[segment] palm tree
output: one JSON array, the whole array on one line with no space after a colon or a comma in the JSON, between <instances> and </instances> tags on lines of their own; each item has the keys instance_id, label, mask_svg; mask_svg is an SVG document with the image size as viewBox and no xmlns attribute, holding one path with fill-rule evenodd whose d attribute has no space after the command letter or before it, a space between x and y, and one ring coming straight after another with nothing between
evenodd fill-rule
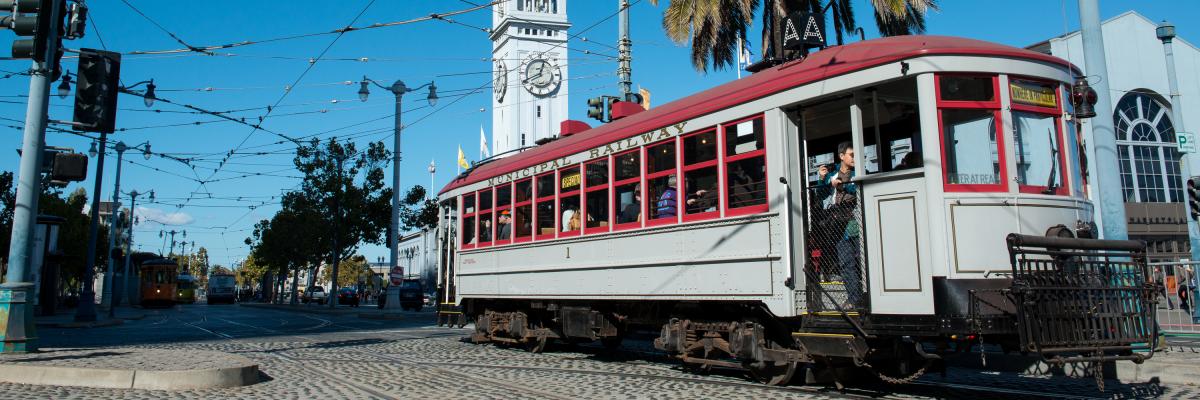
<instances>
[{"instance_id":1,"label":"palm tree","mask_svg":"<svg viewBox=\"0 0 1200 400\"><path fill-rule=\"evenodd\" d=\"M662 23L668 37L678 44L690 43L693 67L700 71L707 71L709 64L715 69L723 69L732 65L736 56L738 38L745 38L747 29L752 25L755 11L759 8L759 0L668 0L669 4L664 13ZM770 49L771 26L793 11L806 10L812 12L829 11L837 43L843 43L844 34L852 34L857 28L850 0L816 0L765 0L763 16L763 49ZM925 29L924 15L930 10L936 10L936 0L871 0L877 25L882 36L889 36L924 33ZM660 0L651 0L656 6Z\"/></svg>"}]
</instances>

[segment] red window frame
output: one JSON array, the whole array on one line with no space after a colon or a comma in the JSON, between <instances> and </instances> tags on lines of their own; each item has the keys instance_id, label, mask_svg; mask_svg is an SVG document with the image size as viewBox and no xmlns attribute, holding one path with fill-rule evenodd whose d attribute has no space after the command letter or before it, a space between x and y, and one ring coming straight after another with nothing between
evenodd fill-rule
<instances>
[{"instance_id":1,"label":"red window frame","mask_svg":"<svg viewBox=\"0 0 1200 400\"><path fill-rule=\"evenodd\" d=\"M535 241L542 240L554 239L560 229L559 225L558 200L557 196L558 190L558 184L557 171L552 171L534 177L533 187L534 205L533 217L534 227L533 236ZM541 230L546 227L539 225L538 205L548 200L552 204L553 224L550 234L541 234ZM538 196L538 189L537 185L539 180L547 176L551 176L551 181L555 188L553 193L547 196Z\"/></svg>"},{"instance_id":2,"label":"red window frame","mask_svg":"<svg viewBox=\"0 0 1200 400\"><path fill-rule=\"evenodd\" d=\"M653 179L664 177L674 174L677 177L676 214L675 218L651 218L648 211L653 211L656 217L658 199L650 199L644 196L642 199L648 203L653 202L653 210L649 204L645 207L648 212L644 215L646 227L674 224L679 222L682 211L682 193L679 189L679 172L681 152L679 148L679 142L677 137L671 139L652 144L646 144L643 156L643 163L644 179L643 192L648 194L648 183ZM674 147L675 153L675 160L674 167L651 173L649 171L650 154L652 150L665 145L669 145Z\"/></svg>"},{"instance_id":3,"label":"red window frame","mask_svg":"<svg viewBox=\"0 0 1200 400\"><path fill-rule=\"evenodd\" d=\"M465 229L466 223L469 219L473 225L477 223L475 217L479 211L477 202L478 198L474 192L459 196L459 208L461 217L459 219L460 241L459 245L461 249L471 249L476 247L475 239L477 239L477 225L472 227L471 232L474 234L469 242L465 236ZM472 203L475 203L474 212L467 213L464 199L468 196L472 196Z\"/></svg>"},{"instance_id":4,"label":"red window frame","mask_svg":"<svg viewBox=\"0 0 1200 400\"><path fill-rule=\"evenodd\" d=\"M617 231L640 228L647 219L646 180L645 148L638 148L638 149L627 151L612 155L610 163L610 178L612 191L610 193L610 205L612 215L616 216L619 212L616 208L618 201L616 188L620 186L636 183L640 185L638 190L642 199L639 205L640 209L640 217L636 222L618 223L616 218L613 219L613 231ZM618 181L615 175L618 158L629 154L638 154L639 173L635 177L623 179Z\"/></svg>"},{"instance_id":5,"label":"red window frame","mask_svg":"<svg viewBox=\"0 0 1200 400\"><path fill-rule=\"evenodd\" d=\"M939 136L939 150L942 160L941 165L944 190L948 192L1008 192L1008 186L1007 155L1002 118L1002 111L1000 97L999 76L986 74L936 74L934 81L935 86L934 90L937 97L937 108ZM947 166L945 131L943 111L949 109L991 110L993 114L999 169L999 179L997 184L950 184ZM988 101L961 101L941 100L941 81L942 77L991 77L993 89L993 99Z\"/></svg>"},{"instance_id":6,"label":"red window frame","mask_svg":"<svg viewBox=\"0 0 1200 400\"><path fill-rule=\"evenodd\" d=\"M477 210L476 215L476 247L488 247L492 245L495 238L495 194L492 188L476 191L476 206ZM489 223L489 238L493 240L484 241L480 240L480 227L481 218L478 217L486 213L488 215ZM490 193L491 201L487 209L482 209L481 198L481 194L486 192Z\"/></svg>"},{"instance_id":7,"label":"red window frame","mask_svg":"<svg viewBox=\"0 0 1200 400\"><path fill-rule=\"evenodd\" d=\"M498 185L493 187L493 200L495 205L493 208L492 220L493 240L492 244L497 245L508 244L512 243L513 228L510 226L510 238L502 240L497 237L499 231L498 222L501 212L506 211L510 211L510 224L512 223L512 215L513 209L512 207L514 198L515 190L512 183ZM499 197L500 191L504 187L509 187L508 205L500 205Z\"/></svg>"},{"instance_id":8,"label":"red window frame","mask_svg":"<svg viewBox=\"0 0 1200 400\"><path fill-rule=\"evenodd\" d=\"M769 196L765 195L769 192L769 168L766 162L766 156L767 140L765 119L763 113L722 124L719 134L720 156L722 162L720 188L720 199L722 206L725 210L725 216L728 217L760 213L769 211ZM729 166L736 162L756 157L763 158L763 179L764 203L760 205L753 205L738 207L731 207L728 203L729 194L728 189ZM728 127L756 119L760 121L762 142L761 148L750 152L729 156L727 152L728 143L726 137L725 131Z\"/></svg>"},{"instance_id":9,"label":"red window frame","mask_svg":"<svg viewBox=\"0 0 1200 400\"><path fill-rule=\"evenodd\" d=\"M1067 171L1071 166L1066 163L1066 150L1062 124L1063 109L1062 105L1063 97L1061 92L1062 88L1060 84L1042 79L1027 78L1009 75L1010 91L1013 80L1048 85L1055 87L1055 95L1056 107L1046 107L1016 103L1010 99L1012 115L1014 125L1014 141L1016 140L1015 113L1020 112L1039 114L1043 116L1049 116L1053 118L1053 125L1056 131L1056 144L1058 148L1058 170L1060 183L1052 195L1068 195L1069 191L1067 177ZM1041 194L1048 188L1044 185L1031 185L1022 183L1018 185L1020 193Z\"/></svg>"},{"instance_id":10,"label":"red window frame","mask_svg":"<svg viewBox=\"0 0 1200 400\"><path fill-rule=\"evenodd\" d=\"M719 144L720 140L717 128L713 127L682 135L678 140L677 159L677 167L680 171L678 178L678 189L680 205L676 212L681 215L684 222L696 221L719 218L721 210L720 200L721 196L721 174L720 161L723 147ZM718 199L717 205L713 211L701 212L691 214L687 213L686 198L691 191L687 186L687 176L690 172L712 167L717 174L717 182L716 195ZM712 132L716 153L712 159L685 166L684 152L686 148L685 141L689 138L702 135Z\"/></svg>"},{"instance_id":11,"label":"red window frame","mask_svg":"<svg viewBox=\"0 0 1200 400\"><path fill-rule=\"evenodd\" d=\"M534 205L536 187L533 178L527 178L513 183L513 193L512 216L512 221L511 236L512 243L519 243L531 241L536 231L536 205ZM529 205L531 210L529 214L531 231L529 235L519 236L516 221L517 208ZM530 192L527 200L517 202L518 186L525 182L529 182L529 188Z\"/></svg>"},{"instance_id":12,"label":"red window frame","mask_svg":"<svg viewBox=\"0 0 1200 400\"><path fill-rule=\"evenodd\" d=\"M582 234L584 223L581 217L580 229L569 231L562 231L562 226L570 221L561 221L562 210L561 204L564 199L572 196L576 196L580 203L580 208L577 212L583 213L583 201L582 190L585 178L582 164L571 166L559 169L555 187L557 195L556 202L556 217L559 221L556 230L559 238L578 236ZM564 172L573 169L579 172L580 181L579 188L566 192L562 192L562 184L561 180Z\"/></svg>"},{"instance_id":13,"label":"red window frame","mask_svg":"<svg viewBox=\"0 0 1200 400\"><path fill-rule=\"evenodd\" d=\"M608 214L605 219L606 225L602 227L588 228L586 217L595 217L587 214L587 201L591 193L607 189L610 189L612 180L612 163L610 158L599 158L583 163L581 179L581 185L584 193L581 201L580 212L584 213L581 219L581 226L582 234L593 234L610 232L612 227L612 204L610 200L607 209ZM594 187L587 184L588 179L587 172L588 166L601 162L607 162L607 173L605 183ZM607 197L611 197L611 191Z\"/></svg>"}]
</instances>

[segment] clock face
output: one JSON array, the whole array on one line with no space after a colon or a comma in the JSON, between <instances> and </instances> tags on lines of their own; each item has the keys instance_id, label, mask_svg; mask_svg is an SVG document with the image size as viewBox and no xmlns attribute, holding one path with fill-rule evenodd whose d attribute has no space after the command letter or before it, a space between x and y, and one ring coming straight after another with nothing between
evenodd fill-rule
<instances>
[{"instance_id":1,"label":"clock face","mask_svg":"<svg viewBox=\"0 0 1200 400\"><path fill-rule=\"evenodd\" d=\"M521 70L521 76L522 82L527 91L534 95L543 96L548 94L556 90L561 81L561 72L558 66L550 60L539 58L530 58Z\"/></svg>"},{"instance_id":2,"label":"clock face","mask_svg":"<svg viewBox=\"0 0 1200 400\"><path fill-rule=\"evenodd\" d=\"M495 79L493 83L493 90L498 102L502 102L506 93L508 83L507 80L507 68L503 61L497 60L496 65Z\"/></svg>"}]
</instances>

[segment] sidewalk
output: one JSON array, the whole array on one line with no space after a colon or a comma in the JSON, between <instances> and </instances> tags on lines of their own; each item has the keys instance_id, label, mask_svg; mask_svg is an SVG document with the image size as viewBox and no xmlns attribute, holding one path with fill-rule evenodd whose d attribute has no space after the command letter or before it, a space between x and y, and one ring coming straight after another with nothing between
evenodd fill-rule
<instances>
[{"instance_id":1,"label":"sidewalk","mask_svg":"<svg viewBox=\"0 0 1200 400\"><path fill-rule=\"evenodd\" d=\"M37 353L0 355L0 381L20 384L129 389L174 390L246 386L259 382L259 366L244 356L214 351L134 348L106 348L102 349L45 349Z\"/></svg>"},{"instance_id":2,"label":"sidewalk","mask_svg":"<svg viewBox=\"0 0 1200 400\"><path fill-rule=\"evenodd\" d=\"M113 326L122 324L127 320L138 320L146 317L144 310L126 307L118 307L115 312L115 318L109 318L107 310L102 310L97 307L96 312L96 321L86 322L78 322L74 321L75 313L73 309L63 313L59 313L52 316L35 316L35 323L37 327L68 328L91 328Z\"/></svg>"},{"instance_id":3,"label":"sidewalk","mask_svg":"<svg viewBox=\"0 0 1200 400\"><path fill-rule=\"evenodd\" d=\"M1145 382L1157 379L1161 383L1167 385L1187 385L1192 386L1200 384L1200 348L1171 344L1166 350L1155 352L1152 357L1139 366L1131 361L1123 361L1107 364L1105 372L1105 378L1114 378L1129 383ZM1088 376L1090 364L1068 364L1060 368L1049 365L1041 361L1039 357L1015 354L987 354L985 364L979 353L966 353L947 358L947 365L971 369L1005 372L1036 376L1058 375L1075 376Z\"/></svg>"}]
</instances>

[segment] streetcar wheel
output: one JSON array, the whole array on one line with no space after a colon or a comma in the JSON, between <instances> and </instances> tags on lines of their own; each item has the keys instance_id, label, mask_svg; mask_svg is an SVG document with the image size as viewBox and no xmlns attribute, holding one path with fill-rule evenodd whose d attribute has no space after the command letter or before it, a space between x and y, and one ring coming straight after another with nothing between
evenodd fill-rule
<instances>
[{"instance_id":1,"label":"streetcar wheel","mask_svg":"<svg viewBox=\"0 0 1200 400\"><path fill-rule=\"evenodd\" d=\"M745 365L751 376L756 380L762 383L773 386L784 385L790 382L794 374L797 369L798 363L792 362L777 363L773 362L763 361L759 362L746 363Z\"/></svg>"}]
</instances>

